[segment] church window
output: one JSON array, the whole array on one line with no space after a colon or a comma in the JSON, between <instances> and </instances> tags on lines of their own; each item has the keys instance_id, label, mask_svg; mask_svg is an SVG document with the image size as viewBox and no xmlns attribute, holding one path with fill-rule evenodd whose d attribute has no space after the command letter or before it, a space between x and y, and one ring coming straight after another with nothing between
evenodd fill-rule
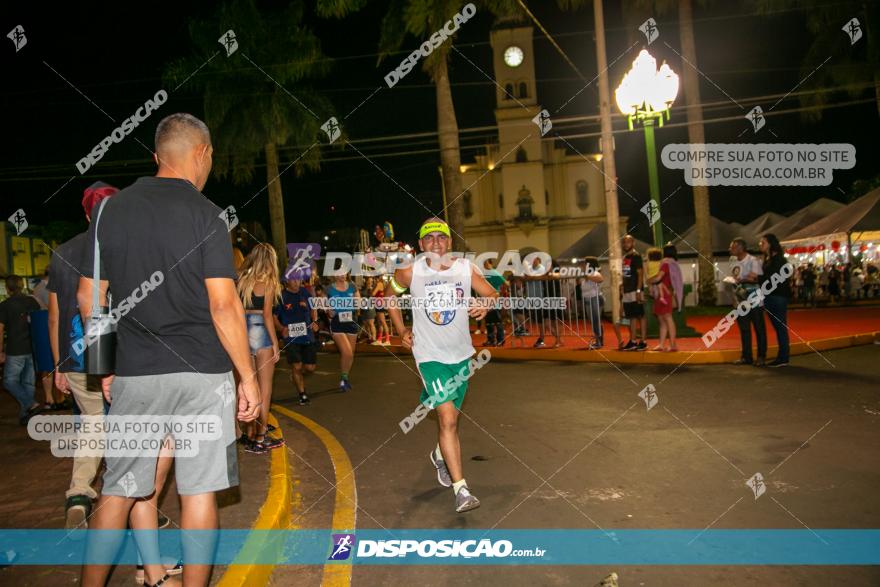
<instances>
[{"instance_id":1,"label":"church window","mask_svg":"<svg viewBox=\"0 0 880 587\"><path fill-rule=\"evenodd\" d=\"M585 209L589 206L588 187L587 182L583 180L579 180L576 184L576 203L579 209Z\"/></svg>"},{"instance_id":2,"label":"church window","mask_svg":"<svg viewBox=\"0 0 880 587\"><path fill-rule=\"evenodd\" d=\"M524 82L520 82L519 84L519 88L518 97L520 98L524 98L528 97L527 86L528 85Z\"/></svg>"},{"instance_id":3,"label":"church window","mask_svg":"<svg viewBox=\"0 0 880 587\"><path fill-rule=\"evenodd\" d=\"M518 219L529 219L534 217L532 207L534 200L531 196L529 190L523 185L522 189L519 191L517 200L518 214Z\"/></svg>"}]
</instances>

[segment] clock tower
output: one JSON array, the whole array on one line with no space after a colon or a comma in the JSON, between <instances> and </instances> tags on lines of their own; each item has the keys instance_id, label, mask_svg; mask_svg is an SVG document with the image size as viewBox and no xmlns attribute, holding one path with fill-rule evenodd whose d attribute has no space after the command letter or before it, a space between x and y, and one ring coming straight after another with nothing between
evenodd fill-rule
<instances>
[{"instance_id":1,"label":"clock tower","mask_svg":"<svg viewBox=\"0 0 880 587\"><path fill-rule=\"evenodd\" d=\"M605 219L603 178L598 164L601 153L570 153L554 143L555 128L542 137L539 127L532 121L542 109L537 99L536 68L532 27L518 20L504 18L490 32L495 88L494 114L497 125L497 138L485 145L485 152L474 155L473 163L463 163L460 170L464 192L458 196L464 209L464 236L468 249L476 251L497 251L518 250L521 254L535 250L545 251L555 256L567 249ZM457 196L445 195L451 200Z\"/></svg>"},{"instance_id":2,"label":"clock tower","mask_svg":"<svg viewBox=\"0 0 880 587\"><path fill-rule=\"evenodd\" d=\"M493 62L496 85L496 103L495 116L498 127L498 157L501 164L501 179L508 244L514 248L534 247L543 251L549 251L547 198L544 177L544 156L540 130L532 120L542 109L537 105L533 28L516 21L501 22L491 32L490 41L494 55Z\"/></svg>"}]
</instances>

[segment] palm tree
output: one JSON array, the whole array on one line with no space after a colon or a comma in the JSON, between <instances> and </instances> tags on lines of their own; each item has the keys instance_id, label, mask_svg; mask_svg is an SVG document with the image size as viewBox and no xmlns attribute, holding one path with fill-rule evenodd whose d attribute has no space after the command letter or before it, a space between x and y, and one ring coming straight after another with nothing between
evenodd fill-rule
<instances>
[{"instance_id":1,"label":"palm tree","mask_svg":"<svg viewBox=\"0 0 880 587\"><path fill-rule=\"evenodd\" d=\"M286 255L286 231L279 165L279 147L290 146L282 150L290 155L296 175L319 168L320 149L316 144L322 135L320 127L325 118L317 114L331 111L329 103L304 83L328 73L329 63L321 51L317 37L301 23L305 4L302 0L291 1L285 9L272 13L257 9L254 0L231 0L221 5L212 19L191 21L189 28L194 50L194 55L171 62L164 74L171 88L182 85L202 91L205 121L211 130L214 149L214 169L219 178L229 177L237 184L250 182L260 159L265 161L272 241L283 264ZM218 41L229 29L233 30L239 46L228 58ZM251 198L250 194L241 204L247 206Z\"/></svg>"},{"instance_id":2,"label":"palm tree","mask_svg":"<svg viewBox=\"0 0 880 587\"><path fill-rule=\"evenodd\" d=\"M870 1L857 0L829 3L824 0L752 0L760 13L771 14L778 11L795 8L802 9L808 29L815 37L803 60L800 77L806 81L800 89L828 87L844 87L850 96L858 97L870 89L874 92L877 108L880 116L880 40L876 31L880 25L880 7ZM822 107L829 102L829 92L802 92L799 97L802 106L809 108L804 116L810 119L821 118ZM863 38L853 47L841 28L852 18L858 18ZM817 69L828 57L833 55L832 59Z\"/></svg>"},{"instance_id":3,"label":"palm tree","mask_svg":"<svg viewBox=\"0 0 880 587\"><path fill-rule=\"evenodd\" d=\"M453 39L449 39L421 61L422 65L435 85L439 143L444 189L449 201L447 205L447 218L453 234L453 249L461 251L467 249L462 237L464 229L464 216L463 201L458 196L463 192L460 171L459 133L449 77L448 64ZM379 45L380 61L400 49L409 35L421 42L440 29L469 2L458 0L393 0L382 21ZM366 0L317 0L317 11L319 16L341 18L366 6ZM488 11L496 16L505 16L517 13L516 0L483 0L475 2L479 10Z\"/></svg>"},{"instance_id":4,"label":"palm tree","mask_svg":"<svg viewBox=\"0 0 880 587\"><path fill-rule=\"evenodd\" d=\"M670 13L677 9L679 20L679 34L683 61L679 70L682 74L690 143L705 143L705 137L699 85L698 67L693 22L692 0L628 0L624 5L624 14L629 13L632 21L633 8L654 10L658 15ZM716 301L715 269L712 260L710 208L709 190L707 186L693 186L695 221L698 237L697 249L699 254L699 304L704 305L714 305Z\"/></svg>"}]
</instances>

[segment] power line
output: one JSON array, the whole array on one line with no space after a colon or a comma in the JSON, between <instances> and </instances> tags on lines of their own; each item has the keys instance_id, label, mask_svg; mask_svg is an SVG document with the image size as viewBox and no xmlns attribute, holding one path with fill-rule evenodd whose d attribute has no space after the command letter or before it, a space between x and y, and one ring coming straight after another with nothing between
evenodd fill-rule
<instances>
[{"instance_id":1,"label":"power line","mask_svg":"<svg viewBox=\"0 0 880 587\"><path fill-rule=\"evenodd\" d=\"M370 154L371 159L433 154L441 152L439 148L408 150ZM590 132L552 136L544 136L543 142L552 142L563 139L571 140L600 137L601 132ZM68 179L69 175L57 176L7 177L0 177L0 182L58 180ZM860 105L874 102L875 98L869 98L824 105L823 109L832 109ZM775 110L763 113L765 117L771 117L803 112L814 109L811 107L799 107L781 110ZM321 160L321 165L356 160L363 161L363 157L359 155L327 157ZM99 164L96 169L105 175L118 177L141 176L147 173L135 171L115 173ZM744 120L742 114L738 115L704 119L703 124L714 124ZM461 147L461 151L472 151L485 149L487 145L465 145ZM689 126L687 121L664 124L664 128L675 128ZM624 128L613 130L613 134L625 134L633 131ZM253 168L264 168L266 163L257 163ZM149 159L136 160L141 163L148 163Z\"/></svg>"},{"instance_id":2,"label":"power line","mask_svg":"<svg viewBox=\"0 0 880 587\"><path fill-rule=\"evenodd\" d=\"M436 144L437 130L353 139L349 141L368 153L376 149L399 148L429 144ZM801 90L796 92L768 94L738 98L739 104L752 105L769 102L786 96L791 99L807 94L837 92L873 88L875 84L866 82L861 84L848 84L811 90ZM461 128L459 132L461 141L481 141L480 146L483 146L497 136L498 124ZM69 163L51 164L0 168L0 175L7 173L23 173L45 171L49 172L69 170L73 166ZM575 127L598 122L598 115L589 114L554 118L553 123L555 128L564 128ZM727 99L708 102L703 102L699 105L704 113L734 108L734 104ZM107 161L101 166L128 166L134 164L153 163L149 158L138 158ZM311 146L306 144L300 145L284 145L279 147L279 152L298 152ZM672 106L672 113L684 113L686 109L685 105ZM613 114L614 119L619 122L625 119L624 114ZM804 107L797 112L810 110L810 107ZM373 145L376 143L391 143L391 145Z\"/></svg>"}]
</instances>

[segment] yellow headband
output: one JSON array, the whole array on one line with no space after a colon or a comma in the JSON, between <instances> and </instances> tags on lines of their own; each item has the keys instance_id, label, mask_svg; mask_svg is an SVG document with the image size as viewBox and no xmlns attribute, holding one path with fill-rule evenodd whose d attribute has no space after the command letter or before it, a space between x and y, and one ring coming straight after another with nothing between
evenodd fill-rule
<instances>
[{"instance_id":1,"label":"yellow headband","mask_svg":"<svg viewBox=\"0 0 880 587\"><path fill-rule=\"evenodd\" d=\"M429 234L435 232L439 232L445 234L448 238L450 235L450 231L448 225L444 222L435 222L437 221L425 223L420 229L419 234L419 239L423 238Z\"/></svg>"}]
</instances>

